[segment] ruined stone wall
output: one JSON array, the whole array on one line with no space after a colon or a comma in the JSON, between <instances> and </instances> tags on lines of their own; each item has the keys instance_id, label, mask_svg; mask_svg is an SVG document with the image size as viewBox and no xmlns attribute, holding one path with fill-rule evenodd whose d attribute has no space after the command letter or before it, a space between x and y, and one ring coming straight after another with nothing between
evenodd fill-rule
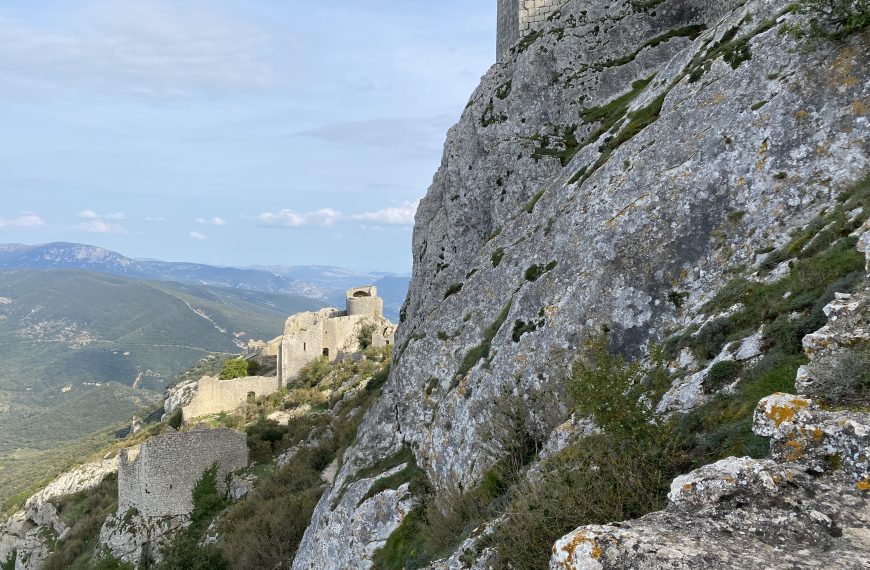
<instances>
[{"instance_id":1,"label":"ruined stone wall","mask_svg":"<svg viewBox=\"0 0 870 570\"><path fill-rule=\"evenodd\" d=\"M123 514L134 508L142 515L148 517L159 517L188 515L193 511L192 491L197 481L201 480L203 472L215 464L219 465L217 480L219 490L224 491L226 487L226 475L248 466L248 452L245 434L227 429L198 429L187 432L170 432L151 438L139 446L122 450L119 456L118 483L119 500L118 513Z\"/></svg>"},{"instance_id":2,"label":"ruined stone wall","mask_svg":"<svg viewBox=\"0 0 870 570\"><path fill-rule=\"evenodd\" d=\"M197 390L189 404L182 408L183 418L187 420L205 415L231 411L235 410L247 401L249 394L253 393L255 397L271 394L279 390L281 386L278 377L250 377L227 380L206 376L199 380Z\"/></svg>"},{"instance_id":3,"label":"ruined stone wall","mask_svg":"<svg viewBox=\"0 0 870 570\"><path fill-rule=\"evenodd\" d=\"M336 309L326 309L315 313L302 313L288 319L279 353L278 372L280 384L285 387L306 364L322 356L323 346L323 323L327 321L330 316L337 313Z\"/></svg>"},{"instance_id":4,"label":"ruined stone wall","mask_svg":"<svg viewBox=\"0 0 870 570\"><path fill-rule=\"evenodd\" d=\"M389 324L378 326L378 328L372 333L372 346L380 348L386 346L394 345L395 339L395 335L397 328L395 325Z\"/></svg>"}]
</instances>

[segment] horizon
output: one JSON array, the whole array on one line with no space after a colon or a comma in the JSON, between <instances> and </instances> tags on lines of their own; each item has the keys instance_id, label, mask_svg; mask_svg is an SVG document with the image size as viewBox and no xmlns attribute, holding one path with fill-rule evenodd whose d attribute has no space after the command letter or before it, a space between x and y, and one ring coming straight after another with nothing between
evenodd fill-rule
<instances>
[{"instance_id":1,"label":"horizon","mask_svg":"<svg viewBox=\"0 0 870 570\"><path fill-rule=\"evenodd\" d=\"M404 272L385 271L377 268L359 269L322 263L285 265L281 264L265 264L243 265L204 263L189 259L171 260L153 257L134 257L127 255L122 251L115 250L97 245L78 242L59 242L30 243L8 242L0 242L0 249L4 246L21 246L27 248L35 248L56 245L91 247L113 253L134 261L198 265L202 265L219 268L225 268L268 271L273 268L291 269L308 268L331 269L338 269L370 276L399 277L411 277L411 270ZM0 271L5 270L0 267Z\"/></svg>"},{"instance_id":2,"label":"horizon","mask_svg":"<svg viewBox=\"0 0 870 570\"><path fill-rule=\"evenodd\" d=\"M411 239L414 213L441 161L446 131L459 117L479 79L495 61L495 3L447 1L436 6L417 1L396 5L380 0L363 6L344 0L324 6L291 7L283 3L248 0L193 1L180 6L164 0L12 1L0 8L0 115L6 127L0 137L0 179L6 200L0 210L0 242L29 244L63 242L93 245L134 258L234 267L262 265L326 265L356 270L407 274L411 269Z\"/></svg>"}]
</instances>

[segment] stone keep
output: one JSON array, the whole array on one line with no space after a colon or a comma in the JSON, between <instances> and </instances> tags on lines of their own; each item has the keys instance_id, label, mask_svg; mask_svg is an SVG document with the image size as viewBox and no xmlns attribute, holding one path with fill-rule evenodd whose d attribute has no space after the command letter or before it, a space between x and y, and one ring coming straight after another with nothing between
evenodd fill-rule
<instances>
[{"instance_id":1,"label":"stone keep","mask_svg":"<svg viewBox=\"0 0 870 570\"><path fill-rule=\"evenodd\" d=\"M551 13L555 11L567 2L567 0L498 0L497 33L497 59L502 59L509 51L511 47L525 35L538 29Z\"/></svg>"},{"instance_id":2,"label":"stone keep","mask_svg":"<svg viewBox=\"0 0 870 570\"><path fill-rule=\"evenodd\" d=\"M359 351L359 334L365 324L376 325L371 340L372 345L377 347L392 345L396 327L383 317L383 300L377 296L377 289L373 285L348 290L346 294L346 308L343 312L335 308L326 308L318 311L297 314L287 320L278 352L278 373L281 386L286 386L306 364L323 356L332 361Z\"/></svg>"},{"instance_id":3,"label":"stone keep","mask_svg":"<svg viewBox=\"0 0 870 570\"><path fill-rule=\"evenodd\" d=\"M214 465L218 464L217 481L219 491L225 491L227 475L248 466L248 452L245 434L233 430L200 428L187 432L170 431L152 438L137 446L120 451L118 469L118 513L122 515L135 508L142 516L157 517L189 515L193 511L192 490L205 471Z\"/></svg>"}]
</instances>

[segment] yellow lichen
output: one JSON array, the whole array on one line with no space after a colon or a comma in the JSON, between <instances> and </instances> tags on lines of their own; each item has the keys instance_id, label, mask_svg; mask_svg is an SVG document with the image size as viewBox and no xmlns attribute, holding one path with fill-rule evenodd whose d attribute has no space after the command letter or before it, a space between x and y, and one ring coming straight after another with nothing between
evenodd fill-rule
<instances>
[{"instance_id":1,"label":"yellow lichen","mask_svg":"<svg viewBox=\"0 0 870 570\"><path fill-rule=\"evenodd\" d=\"M824 437L825 433L824 432L820 427L816 427L813 431L813 438L814 442L819 443L821 442Z\"/></svg>"},{"instance_id":2,"label":"yellow lichen","mask_svg":"<svg viewBox=\"0 0 870 570\"><path fill-rule=\"evenodd\" d=\"M773 405L770 409L767 415L774 421L776 427L780 427L784 422L789 421L794 418L795 412L792 407L787 406Z\"/></svg>"},{"instance_id":3,"label":"yellow lichen","mask_svg":"<svg viewBox=\"0 0 870 570\"><path fill-rule=\"evenodd\" d=\"M809 115L809 114L806 110L800 109L802 110L798 110L795 114L795 118L799 120L801 120L806 119Z\"/></svg>"},{"instance_id":4,"label":"yellow lichen","mask_svg":"<svg viewBox=\"0 0 870 570\"><path fill-rule=\"evenodd\" d=\"M865 479L861 480L856 483L856 488L862 492L866 492L870 491L870 479Z\"/></svg>"},{"instance_id":5,"label":"yellow lichen","mask_svg":"<svg viewBox=\"0 0 870 570\"><path fill-rule=\"evenodd\" d=\"M591 551L591 556L596 560L600 559L603 553L603 549L597 544L596 543L593 547Z\"/></svg>"},{"instance_id":6,"label":"yellow lichen","mask_svg":"<svg viewBox=\"0 0 870 570\"><path fill-rule=\"evenodd\" d=\"M793 440L785 442L785 446L789 449L785 457L786 461L795 461L801 459L804 455L804 444L800 441L795 441Z\"/></svg>"},{"instance_id":7,"label":"yellow lichen","mask_svg":"<svg viewBox=\"0 0 870 570\"><path fill-rule=\"evenodd\" d=\"M870 108L868 108L868 104L860 100L856 100L851 106L852 114L858 116L866 115L870 114Z\"/></svg>"}]
</instances>

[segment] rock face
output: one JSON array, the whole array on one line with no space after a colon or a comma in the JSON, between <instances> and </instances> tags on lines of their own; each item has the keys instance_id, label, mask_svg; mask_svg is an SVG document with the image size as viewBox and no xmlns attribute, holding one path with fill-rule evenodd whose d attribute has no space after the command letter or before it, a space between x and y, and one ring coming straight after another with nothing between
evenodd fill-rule
<instances>
[{"instance_id":1,"label":"rock face","mask_svg":"<svg viewBox=\"0 0 870 570\"><path fill-rule=\"evenodd\" d=\"M413 243L414 275L396 340L395 362L383 396L362 424L357 442L345 455L334 487L324 494L295 561L294 568L370 567L370 554L407 513L408 495L386 492L368 533L365 508L338 502L339 489L359 472L409 446L437 491L472 486L496 459L485 439L494 401L506 390L526 399L533 422L551 429L566 416L560 381L584 335L607 325L620 350L635 354L648 339L661 337L664 327L687 325L677 313L692 315L725 280L724 267L757 262L757 252L786 242L790 228L810 220L870 166L870 34L807 52L778 30L790 18L785 1L709 2L670 0L652 3L571 1L552 15L541 30L520 41L484 78L447 140L442 165L418 211ZM821 505L841 488L795 475L797 484L816 491ZM854 486L843 491L847 502L861 500ZM354 546L338 529L354 529ZM837 541L814 530L806 538ZM860 512L846 525L860 526Z\"/></svg>"},{"instance_id":2,"label":"rock face","mask_svg":"<svg viewBox=\"0 0 870 570\"><path fill-rule=\"evenodd\" d=\"M761 401L755 413L754 433L772 437L772 459L728 458L675 479L671 486L668 509L633 521L611 525L589 525L576 530L555 543L550 567L554 570L637 568L642 569L677 568L866 568L870 563L870 477L867 457L870 452L870 413L821 412L809 398L777 393Z\"/></svg>"},{"instance_id":3,"label":"rock face","mask_svg":"<svg viewBox=\"0 0 870 570\"><path fill-rule=\"evenodd\" d=\"M52 502L61 497L74 494L96 487L109 475L117 471L118 462L117 458L82 465L63 474L27 500L23 509L0 526L0 562L5 562L14 556L16 570L27 570L39 568L43 560L48 556L50 539L54 537L64 537L69 529L60 519L56 509Z\"/></svg>"}]
</instances>

